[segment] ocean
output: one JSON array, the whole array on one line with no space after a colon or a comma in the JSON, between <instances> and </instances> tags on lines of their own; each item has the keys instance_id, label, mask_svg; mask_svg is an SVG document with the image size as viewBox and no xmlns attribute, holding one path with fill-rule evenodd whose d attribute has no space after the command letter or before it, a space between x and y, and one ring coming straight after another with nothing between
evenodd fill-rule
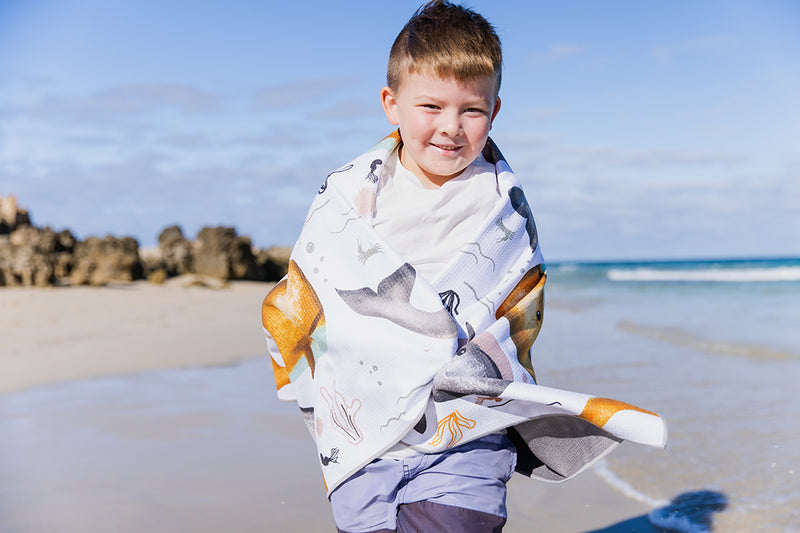
<instances>
[{"instance_id":1,"label":"ocean","mask_svg":"<svg viewBox=\"0 0 800 533\"><path fill-rule=\"evenodd\" d=\"M624 443L593 469L614 489L651 507L650 522L673 531L786 533L800 530L800 395L800 259L549 264L543 329L532 350L539 384L621 400L658 413L668 421L670 436L665 450ZM50 531L57 522L59 531L168 531L163 520L192 519L192 531L219 531L238 523L243 530L291 530L304 523L308 530L326 530L332 519L320 487L308 488L319 476L313 445L294 407L276 401L267 357L254 353L254 358L232 366L168 370L48 385L0 397L0 530L12 532ZM287 490L303 494L303 507L280 506L280 513L246 513L246 509L262 509L264 495L274 491L275 479Z\"/></svg>"},{"instance_id":2,"label":"ocean","mask_svg":"<svg viewBox=\"0 0 800 533\"><path fill-rule=\"evenodd\" d=\"M597 470L611 486L655 508L648 518L655 525L685 531L762 532L782 533L800 530L800 387L800 258L730 260L606 263L560 263L549 265L544 327L534 347L534 365L541 384L619 399L659 413L668 421L670 437L665 451L625 444L606 458Z\"/></svg>"}]
</instances>

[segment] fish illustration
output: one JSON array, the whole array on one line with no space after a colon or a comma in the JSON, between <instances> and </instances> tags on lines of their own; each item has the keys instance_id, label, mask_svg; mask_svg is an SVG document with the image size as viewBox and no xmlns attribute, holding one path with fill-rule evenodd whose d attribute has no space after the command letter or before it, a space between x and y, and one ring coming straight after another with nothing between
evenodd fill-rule
<instances>
[{"instance_id":1,"label":"fish illustration","mask_svg":"<svg viewBox=\"0 0 800 533\"><path fill-rule=\"evenodd\" d=\"M284 365L279 365L273 358L273 368L278 389L288 384L303 371L309 368L313 377L316 361L327 351L325 317L321 302L308 279L294 260L290 260L287 277L276 285L265 297L262 307L262 323L273 337L283 359Z\"/></svg>"},{"instance_id":2,"label":"fish illustration","mask_svg":"<svg viewBox=\"0 0 800 533\"><path fill-rule=\"evenodd\" d=\"M344 302L358 314L386 319L408 330L430 337L447 339L457 337L457 326L446 309L442 308L434 312L420 310L411 304L410 298L416 277L416 271L409 263L404 264L380 282L376 291L369 287L352 290L335 289Z\"/></svg>"},{"instance_id":3,"label":"fish illustration","mask_svg":"<svg viewBox=\"0 0 800 533\"><path fill-rule=\"evenodd\" d=\"M496 318L505 317L509 322L509 329L511 338L517 349L517 356L521 365L535 378L530 355L530 350L541 329L544 307L544 287L546 280L546 274L541 265L537 266L527 271L523 277L505 299L496 312Z\"/></svg>"}]
</instances>

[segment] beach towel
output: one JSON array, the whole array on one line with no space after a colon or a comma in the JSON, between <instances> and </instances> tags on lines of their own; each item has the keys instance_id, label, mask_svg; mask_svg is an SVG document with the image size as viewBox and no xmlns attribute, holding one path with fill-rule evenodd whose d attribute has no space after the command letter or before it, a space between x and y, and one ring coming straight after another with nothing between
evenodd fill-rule
<instances>
[{"instance_id":1,"label":"beach towel","mask_svg":"<svg viewBox=\"0 0 800 533\"><path fill-rule=\"evenodd\" d=\"M517 471L539 479L558 481L571 478L626 440L662 448L666 441L666 424L658 415L619 401L537 385L530 353L543 321L546 274L532 212L518 180L490 138L482 155L495 166L500 197L473 240L463 245L435 279L425 280L371 228L383 163L402 140L397 130L364 154L328 175L318 190L292 252L287 275L267 294L261 315L280 399L297 402L316 444L318 459L328 493L359 469L401 441L421 452L439 452L504 429L519 451Z\"/></svg>"}]
</instances>

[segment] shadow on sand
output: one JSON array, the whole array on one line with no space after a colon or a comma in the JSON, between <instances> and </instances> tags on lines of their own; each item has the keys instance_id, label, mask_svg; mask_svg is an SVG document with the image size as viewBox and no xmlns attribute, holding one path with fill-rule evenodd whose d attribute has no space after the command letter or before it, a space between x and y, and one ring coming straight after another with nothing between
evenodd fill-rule
<instances>
[{"instance_id":1,"label":"shadow on sand","mask_svg":"<svg viewBox=\"0 0 800 533\"><path fill-rule=\"evenodd\" d=\"M626 520L602 529L590 531L586 533L652 533L656 532L709 533L713 531L713 514L725 510L728 505L728 499L726 495L717 491L705 490L696 491L683 493L675 497L667 506L655 509L648 514Z\"/></svg>"}]
</instances>

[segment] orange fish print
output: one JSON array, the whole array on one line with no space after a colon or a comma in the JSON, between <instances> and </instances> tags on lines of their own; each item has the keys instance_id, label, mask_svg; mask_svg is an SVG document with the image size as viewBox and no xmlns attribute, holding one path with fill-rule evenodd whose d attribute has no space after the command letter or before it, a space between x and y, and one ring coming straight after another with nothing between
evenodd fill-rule
<instances>
[{"instance_id":1,"label":"orange fish print","mask_svg":"<svg viewBox=\"0 0 800 533\"><path fill-rule=\"evenodd\" d=\"M542 324L544 303L544 287L546 280L546 274L539 264L525 274L496 311L496 318L505 317L509 322L510 336L517 349L517 357L520 363L535 379L535 375L530 356L530 350L539 333Z\"/></svg>"},{"instance_id":2,"label":"orange fish print","mask_svg":"<svg viewBox=\"0 0 800 533\"><path fill-rule=\"evenodd\" d=\"M273 369L278 390L288 384L308 367L313 375L315 367L315 361L326 352L325 317L320 300L306 277L295 261L290 260L287 277L276 285L265 297L262 307L262 323L273 338L282 356L284 365L280 365L273 358Z\"/></svg>"}]
</instances>

